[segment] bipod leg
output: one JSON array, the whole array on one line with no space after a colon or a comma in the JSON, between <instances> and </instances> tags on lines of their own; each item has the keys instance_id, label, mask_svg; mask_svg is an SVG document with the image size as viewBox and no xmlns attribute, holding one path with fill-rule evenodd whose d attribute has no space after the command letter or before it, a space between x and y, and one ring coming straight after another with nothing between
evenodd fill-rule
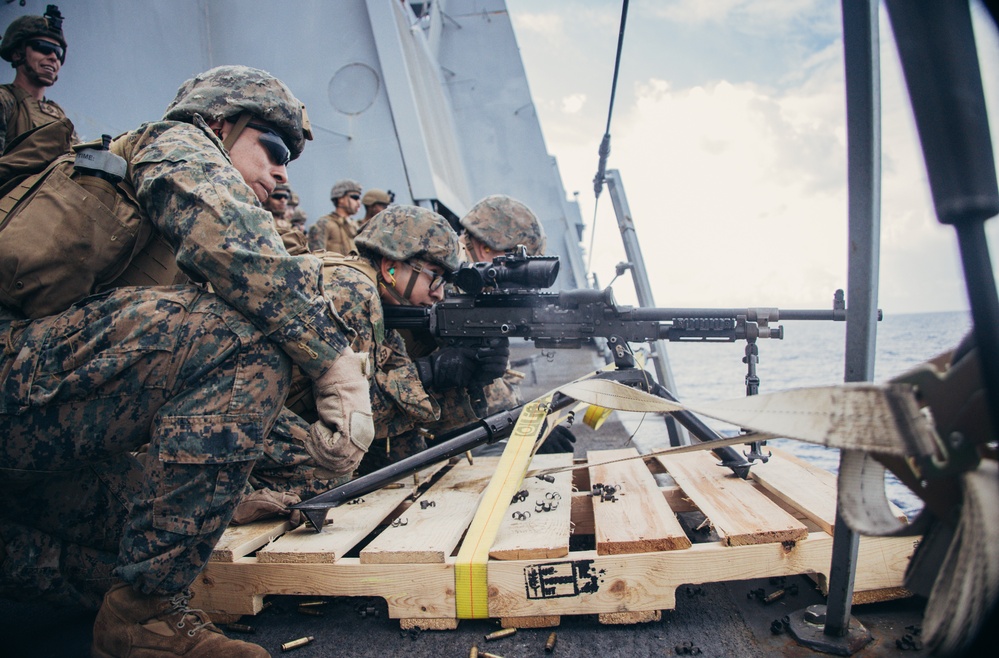
<instances>
[{"instance_id":1,"label":"bipod leg","mask_svg":"<svg viewBox=\"0 0 999 658\"><path fill-rule=\"evenodd\" d=\"M612 350L617 370L599 374L601 378L612 379L631 386L636 385L652 394L673 402L678 402L677 398L668 390L643 370L636 368L633 355L624 340L615 336L607 340ZM719 440L723 438L690 411L682 410L670 414L693 435L702 442ZM748 479L751 464L739 452L730 446L712 449L713 454L721 460L721 466L731 469L740 479Z\"/></svg>"},{"instance_id":2,"label":"bipod leg","mask_svg":"<svg viewBox=\"0 0 999 658\"><path fill-rule=\"evenodd\" d=\"M304 508L302 511L309 522L310 522L317 532L319 532L323 529L329 508Z\"/></svg>"}]
</instances>

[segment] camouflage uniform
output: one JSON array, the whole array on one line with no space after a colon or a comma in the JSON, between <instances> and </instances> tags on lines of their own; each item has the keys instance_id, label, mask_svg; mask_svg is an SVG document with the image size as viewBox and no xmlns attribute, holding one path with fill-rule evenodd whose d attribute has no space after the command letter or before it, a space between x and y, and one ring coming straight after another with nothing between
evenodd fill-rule
<instances>
[{"instance_id":1,"label":"camouflage uniform","mask_svg":"<svg viewBox=\"0 0 999 658\"><path fill-rule=\"evenodd\" d=\"M312 252L324 251L346 255L356 250L354 240L359 230L351 219L342 217L334 212L320 217L308 232L308 246Z\"/></svg>"},{"instance_id":2,"label":"camouflage uniform","mask_svg":"<svg viewBox=\"0 0 999 658\"><path fill-rule=\"evenodd\" d=\"M463 259L467 261L470 250L467 240L471 235L499 254L510 251L520 245L525 246L530 257L543 255L546 244L546 235L540 222L528 206L506 195L491 195L481 200L460 220L460 224L465 230L462 237ZM524 403L519 386L520 377L508 374L483 388L489 415Z\"/></svg>"},{"instance_id":3,"label":"camouflage uniform","mask_svg":"<svg viewBox=\"0 0 999 658\"><path fill-rule=\"evenodd\" d=\"M201 116L206 96L249 105L277 83L284 95L260 110L260 118L278 126L294 158L301 152L306 136L300 115L279 114L301 106L284 86L265 73L243 67L221 67L184 83L163 121L144 125L123 137L130 156L129 176L143 211L154 226L176 249L177 263L192 276L211 285L212 293L202 285L119 289L87 297L59 314L27 321L15 310L0 307L0 331L5 345L0 368L0 509L4 517L3 540L16 535L17 525L31 525L34 517L17 517L6 512L20 500L40 519L55 513L74 519L86 518L86 501L67 495L57 499L40 485L45 479L71 477L87 483L68 489L114 495L90 465L121 460L147 442L138 491L130 501L106 511L100 523L81 524L79 535L58 537L68 545L104 549L117 544L116 576L148 594L172 594L186 589L200 571L228 522L281 411L287 393L292 361L311 378L319 378L348 344L321 286L321 261L309 256L292 257L284 249L269 213L263 209ZM41 563L44 554L12 554L8 544L5 558ZM120 543L99 535L122 528ZM42 488L38 499L24 497L22 492ZM231 88L235 78L250 82L239 89Z\"/></svg>"},{"instance_id":4,"label":"camouflage uniform","mask_svg":"<svg viewBox=\"0 0 999 658\"><path fill-rule=\"evenodd\" d=\"M356 333L350 345L358 354L367 351L376 366L372 386L372 407L376 430L376 439L360 467L362 474L426 449L425 433L434 433L468 424L478 419L463 388L430 394L422 385L415 365L408 355L402 338L396 330L385 330L382 306L376 283L366 274L346 265L334 265L332 271L338 284L335 290L329 289L335 305L346 324Z\"/></svg>"},{"instance_id":5,"label":"camouflage uniform","mask_svg":"<svg viewBox=\"0 0 999 658\"><path fill-rule=\"evenodd\" d=\"M342 217L335 211L341 197L351 193L361 194L362 189L359 183L350 179L343 179L335 182L331 189L330 198L335 208L332 213L322 216L310 229L308 233L308 245L310 250L314 252L323 251L346 255L357 249L354 240L361 227L349 217Z\"/></svg>"},{"instance_id":6,"label":"camouflage uniform","mask_svg":"<svg viewBox=\"0 0 999 658\"><path fill-rule=\"evenodd\" d=\"M371 395L376 434L372 447L361 462L360 471L366 473L425 449L427 436L473 422L479 418L471 403L466 389L452 389L440 392L429 392L421 385L419 374L399 331L385 329L376 263L379 255L402 261L418 257L444 261L437 263L452 271L457 265L457 240L444 219L429 211L405 206L393 206L377 216L370 230L366 228L359 237L359 247L364 256L341 257L327 256L325 262L327 289L340 316L352 332L351 347L357 353L367 352L375 367L372 378ZM450 234L451 244L429 244L439 236L416 227L411 217L413 213L421 213L421 220L434 217L436 231ZM296 382L304 395L290 395L289 405L310 420L310 402L307 388ZM390 236L383 242L391 242L390 248L370 238L373 233Z\"/></svg>"}]
</instances>

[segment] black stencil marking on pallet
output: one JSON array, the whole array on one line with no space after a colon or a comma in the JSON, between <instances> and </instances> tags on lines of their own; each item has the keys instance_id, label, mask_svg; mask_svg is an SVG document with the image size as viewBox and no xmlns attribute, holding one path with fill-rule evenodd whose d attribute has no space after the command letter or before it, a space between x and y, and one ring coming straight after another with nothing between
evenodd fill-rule
<instances>
[{"instance_id":1,"label":"black stencil marking on pallet","mask_svg":"<svg viewBox=\"0 0 999 658\"><path fill-rule=\"evenodd\" d=\"M531 565L524 568L526 595L528 599L541 599L571 597L596 593L603 581L605 570L595 570L593 566L594 560L581 560Z\"/></svg>"}]
</instances>

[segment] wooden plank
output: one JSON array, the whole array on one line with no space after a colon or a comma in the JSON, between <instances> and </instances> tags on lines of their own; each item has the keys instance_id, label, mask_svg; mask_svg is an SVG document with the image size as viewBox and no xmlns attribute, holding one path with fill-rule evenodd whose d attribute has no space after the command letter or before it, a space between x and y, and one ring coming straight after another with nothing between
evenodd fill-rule
<instances>
[{"instance_id":1,"label":"wooden plank","mask_svg":"<svg viewBox=\"0 0 999 658\"><path fill-rule=\"evenodd\" d=\"M552 475L556 482L550 483L532 476L524 479L522 491L528 492L524 500L510 504L489 554L493 559L514 559L562 557L568 554L572 505L572 472L566 471ZM530 470L568 467L572 465L572 455L568 453L536 455L530 465ZM538 502L554 507L549 511L538 511ZM516 519L513 515L523 515L527 518Z\"/></svg>"},{"instance_id":2,"label":"wooden plank","mask_svg":"<svg viewBox=\"0 0 999 658\"><path fill-rule=\"evenodd\" d=\"M593 497L591 491L573 491L572 498L571 523L572 535L593 535L595 531L594 527L593 506ZM666 486L659 486L660 490L669 507L675 512L687 512L699 510L685 495L680 487L674 485Z\"/></svg>"},{"instance_id":3,"label":"wooden plank","mask_svg":"<svg viewBox=\"0 0 999 658\"><path fill-rule=\"evenodd\" d=\"M399 620L401 630L409 630L417 628L421 630L455 630L458 626L458 620L455 618L404 618Z\"/></svg>"},{"instance_id":4,"label":"wooden plank","mask_svg":"<svg viewBox=\"0 0 999 658\"><path fill-rule=\"evenodd\" d=\"M589 491L584 492L573 492L572 497L571 526L573 535L594 535L595 531L592 496Z\"/></svg>"},{"instance_id":5,"label":"wooden plank","mask_svg":"<svg viewBox=\"0 0 999 658\"><path fill-rule=\"evenodd\" d=\"M291 529L291 525L286 519L270 519L239 526L235 525L229 526L213 550L210 561L231 562L247 555L267 544Z\"/></svg>"},{"instance_id":6,"label":"wooden plank","mask_svg":"<svg viewBox=\"0 0 999 658\"><path fill-rule=\"evenodd\" d=\"M683 585L744 580L753 578L812 573L829 574L832 538L824 532L817 532L798 542L729 546L716 542L697 544L686 550L620 555L600 555L595 551L574 551L563 561L494 561L489 564L490 616L564 615L664 610L676 608L675 591ZM860 542L856 586L865 590L870 585L901 584L907 564L914 550L912 538L863 537Z\"/></svg>"},{"instance_id":7,"label":"wooden plank","mask_svg":"<svg viewBox=\"0 0 999 658\"><path fill-rule=\"evenodd\" d=\"M716 543L696 544L687 550L621 555L598 555L596 551L577 551L561 560L527 560L491 561L489 565L489 615L494 618L593 614L675 609L675 589L684 585L811 573L828 575L833 538L823 532L815 532L800 542L726 547ZM357 558L342 558L333 564L293 564L261 563L253 557L239 559L232 563L209 562L193 585L196 605L210 613L249 614L260 612L264 595L333 596L379 596L386 600L391 619L456 619L453 558L442 564L361 564ZM855 587L858 591L900 587L914 548L913 537L861 537Z\"/></svg>"},{"instance_id":8,"label":"wooden plank","mask_svg":"<svg viewBox=\"0 0 999 658\"><path fill-rule=\"evenodd\" d=\"M753 479L776 497L797 509L806 517L827 533L832 534L835 523L837 492L837 479L836 475L822 468L806 462L785 451L767 446L773 453L772 459L766 464L755 464L751 472ZM892 511L901 521L906 519L904 513L892 503Z\"/></svg>"},{"instance_id":9,"label":"wooden plank","mask_svg":"<svg viewBox=\"0 0 999 658\"><path fill-rule=\"evenodd\" d=\"M664 551L689 548L691 544L674 514L665 501L653 476L640 459L604 465L600 463L639 454L634 448L588 452L590 480L593 485L623 486L623 490L617 494L614 502L593 498L593 509L597 552L602 555Z\"/></svg>"},{"instance_id":10,"label":"wooden plank","mask_svg":"<svg viewBox=\"0 0 999 658\"><path fill-rule=\"evenodd\" d=\"M662 617L662 610L643 610L641 611L635 611L611 613L604 613L598 614L598 623L606 625L627 625L661 621Z\"/></svg>"},{"instance_id":11,"label":"wooden plank","mask_svg":"<svg viewBox=\"0 0 999 658\"><path fill-rule=\"evenodd\" d=\"M561 621L561 617L557 615L550 615L546 616L510 617L500 617L500 628L516 628L520 629L535 628L545 628L558 627Z\"/></svg>"},{"instance_id":12,"label":"wooden plank","mask_svg":"<svg viewBox=\"0 0 999 658\"><path fill-rule=\"evenodd\" d=\"M717 466L715 458L709 453L702 452L658 457L685 493L709 519L724 545L729 546L796 541L808 537L808 530L803 524L775 504L764 494L756 489L753 484L737 477L728 470Z\"/></svg>"},{"instance_id":13,"label":"wooden plank","mask_svg":"<svg viewBox=\"0 0 999 658\"><path fill-rule=\"evenodd\" d=\"M400 523L386 528L360 552L361 564L420 563L443 563L456 547L476 511L480 497L500 459L495 457L476 457L472 466L465 462L458 462L399 518ZM425 506L420 503L434 504Z\"/></svg>"},{"instance_id":14,"label":"wooden plank","mask_svg":"<svg viewBox=\"0 0 999 658\"><path fill-rule=\"evenodd\" d=\"M333 563L349 551L368 535L412 493L412 487L407 483L406 487L395 489L383 489L367 494L356 504L346 504L331 509L327 515L327 522L322 532L317 533L310 527L302 526L286 534L257 552L257 559L263 563Z\"/></svg>"}]
</instances>

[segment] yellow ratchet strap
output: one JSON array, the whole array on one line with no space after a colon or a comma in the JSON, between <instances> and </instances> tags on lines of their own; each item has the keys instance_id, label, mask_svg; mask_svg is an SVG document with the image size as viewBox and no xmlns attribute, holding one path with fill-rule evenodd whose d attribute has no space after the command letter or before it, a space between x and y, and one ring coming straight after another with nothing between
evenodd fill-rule
<instances>
[{"instance_id":1,"label":"yellow ratchet strap","mask_svg":"<svg viewBox=\"0 0 999 658\"><path fill-rule=\"evenodd\" d=\"M482 500L470 525L456 559L455 568L455 588L457 616L460 619L488 618L488 580L487 565L490 550L511 500L520 488L532 458L533 448L545 422L554 391L526 404L516 423L496 470L482 496Z\"/></svg>"}]
</instances>

